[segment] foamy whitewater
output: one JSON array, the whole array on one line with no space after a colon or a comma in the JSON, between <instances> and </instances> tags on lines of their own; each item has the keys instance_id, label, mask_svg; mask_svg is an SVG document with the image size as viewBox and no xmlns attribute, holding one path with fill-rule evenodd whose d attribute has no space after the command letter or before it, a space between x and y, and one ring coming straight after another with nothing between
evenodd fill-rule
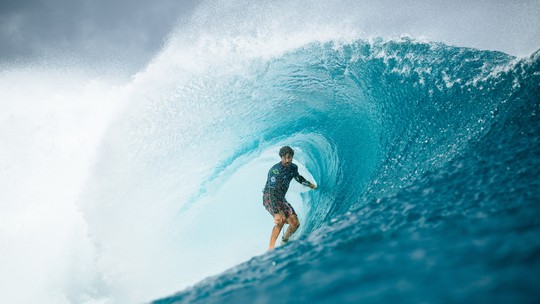
<instances>
[{"instance_id":1,"label":"foamy whitewater","mask_svg":"<svg viewBox=\"0 0 540 304\"><path fill-rule=\"evenodd\" d=\"M301 21L293 12L302 11L302 3L295 2L286 10L271 5L247 7L248 18L238 18L237 6L203 6L171 34L161 52L145 68L127 81L113 75L105 76L75 68L10 66L0 72L0 287L0 303L269 303L274 302L327 303L436 302L535 303L540 297L540 97L540 52L521 58L500 52L450 45L418 37L369 35L351 19L316 14L331 7L306 10ZM276 153L283 144L293 146L300 173L320 186L313 192L293 182L287 197L298 213L302 225L291 244L266 252L273 221L262 205L262 190L269 167L280 160ZM333 13L360 18L367 13L341 7Z\"/></svg>"}]
</instances>

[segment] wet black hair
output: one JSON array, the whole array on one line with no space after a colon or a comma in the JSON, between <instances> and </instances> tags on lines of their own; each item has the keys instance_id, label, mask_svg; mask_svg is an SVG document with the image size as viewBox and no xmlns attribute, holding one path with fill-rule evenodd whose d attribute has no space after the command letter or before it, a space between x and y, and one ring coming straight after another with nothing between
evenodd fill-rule
<instances>
[{"instance_id":1,"label":"wet black hair","mask_svg":"<svg viewBox=\"0 0 540 304\"><path fill-rule=\"evenodd\" d=\"M290 156L294 156L294 151L291 147L287 146L283 146L279 151L279 156L282 157L288 154L290 154Z\"/></svg>"}]
</instances>

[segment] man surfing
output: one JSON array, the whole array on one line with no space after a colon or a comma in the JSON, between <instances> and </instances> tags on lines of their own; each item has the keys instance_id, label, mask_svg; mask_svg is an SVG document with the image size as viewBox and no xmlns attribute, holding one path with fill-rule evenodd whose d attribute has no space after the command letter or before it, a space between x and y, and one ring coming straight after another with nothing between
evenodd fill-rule
<instances>
[{"instance_id":1,"label":"man surfing","mask_svg":"<svg viewBox=\"0 0 540 304\"><path fill-rule=\"evenodd\" d=\"M290 146L285 146L280 149L279 154L281 161L270 168L266 184L263 193L263 204L266 209L274 218L275 225L272 230L268 251L274 249L276 241L285 223L287 223L289 226L282 238L283 243L288 242L290 237L298 228L300 224L297 215L289 202L284 198L293 177L298 183L316 190L317 186L308 181L298 173L298 166L292 163L294 152Z\"/></svg>"}]
</instances>

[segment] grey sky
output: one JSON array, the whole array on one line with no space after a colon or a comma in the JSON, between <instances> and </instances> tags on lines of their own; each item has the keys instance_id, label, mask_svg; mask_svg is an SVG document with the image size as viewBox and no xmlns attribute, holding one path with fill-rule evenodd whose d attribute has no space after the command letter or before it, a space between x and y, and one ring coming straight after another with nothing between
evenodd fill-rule
<instances>
[{"instance_id":1,"label":"grey sky","mask_svg":"<svg viewBox=\"0 0 540 304\"><path fill-rule=\"evenodd\" d=\"M161 47L168 34L172 32L177 21L189 20L200 1L194 0L1 0L0 5L0 63L18 60L31 60L62 56L82 57L90 61L102 61L138 69L146 64ZM306 18L305 10L325 14L354 14L354 23L367 32L376 35L408 34L414 37L425 35L429 38L451 44L503 51L513 55L526 56L540 47L540 0L478 0L415 1L411 0L393 1L380 0L332 1L239 1L206 1L199 9L211 8L212 13L231 12L236 16L219 16L216 24L235 22L246 18L257 19L250 14L250 9L264 10L282 6L286 8L284 12L290 14L289 9L297 10L298 19ZM315 7L325 7L330 9L320 10ZM320 20L331 20L331 16Z\"/></svg>"},{"instance_id":2,"label":"grey sky","mask_svg":"<svg viewBox=\"0 0 540 304\"><path fill-rule=\"evenodd\" d=\"M48 56L59 53L73 53L92 57L99 60L107 57L110 62L129 62L142 65L158 50L178 19L192 11L195 0L162 0L156 1L134 0L3 0L0 3L0 62Z\"/></svg>"}]
</instances>

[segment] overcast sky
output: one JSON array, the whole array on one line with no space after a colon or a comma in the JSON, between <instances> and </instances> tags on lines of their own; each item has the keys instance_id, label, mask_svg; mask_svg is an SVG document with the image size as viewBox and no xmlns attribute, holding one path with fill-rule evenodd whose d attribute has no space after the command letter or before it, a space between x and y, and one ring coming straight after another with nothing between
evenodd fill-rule
<instances>
[{"instance_id":1,"label":"overcast sky","mask_svg":"<svg viewBox=\"0 0 540 304\"><path fill-rule=\"evenodd\" d=\"M193 9L195 0L157 0L153 1L143 0L0 0L0 62L39 57L46 57L52 54L71 52L101 59L110 56L112 61L121 61L143 64L158 50L178 19L188 15Z\"/></svg>"},{"instance_id":2,"label":"overcast sky","mask_svg":"<svg viewBox=\"0 0 540 304\"><path fill-rule=\"evenodd\" d=\"M188 20L200 1L195 0L0 0L0 63L62 55L101 60L139 67L145 65L161 47L168 34L172 32L177 21ZM404 32L421 35L424 31L436 39L453 44L504 51L513 55L527 56L540 46L540 0L485 0L467 1L463 0L427 1L423 4L417 1L385 1L357 0L349 3L361 3L353 11L359 7L372 9L367 23L366 15L359 17L359 25L376 34ZM207 1L207 5L219 12L224 1ZM314 6L320 2L300 1L299 9L304 5ZM249 18L248 14L242 16L240 8L235 11L242 17ZM265 1L271 3L280 1Z\"/></svg>"}]
</instances>

